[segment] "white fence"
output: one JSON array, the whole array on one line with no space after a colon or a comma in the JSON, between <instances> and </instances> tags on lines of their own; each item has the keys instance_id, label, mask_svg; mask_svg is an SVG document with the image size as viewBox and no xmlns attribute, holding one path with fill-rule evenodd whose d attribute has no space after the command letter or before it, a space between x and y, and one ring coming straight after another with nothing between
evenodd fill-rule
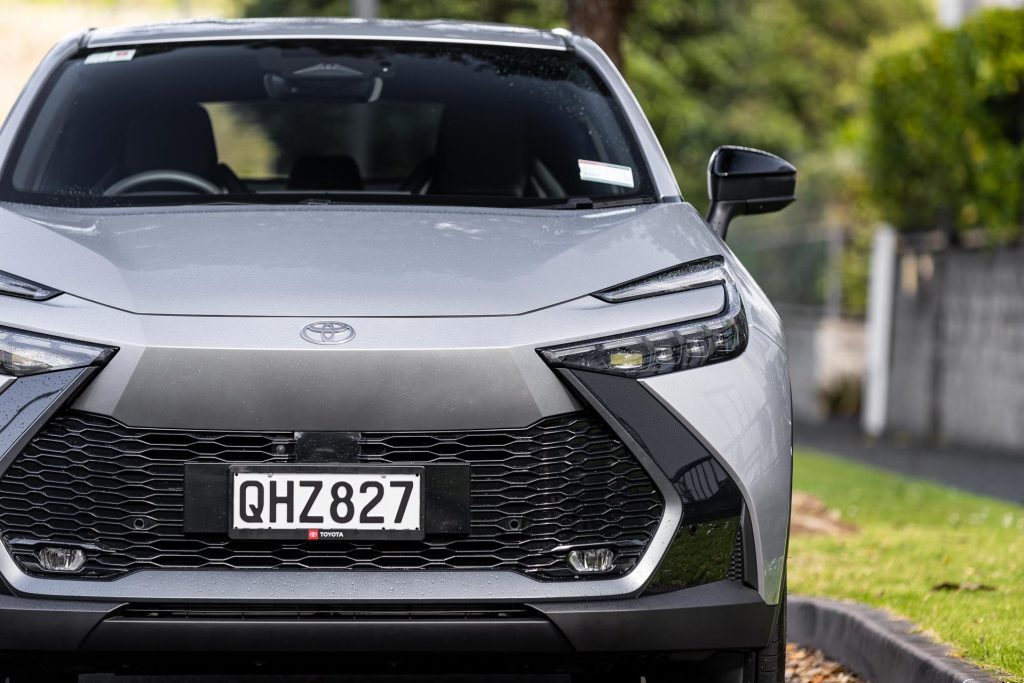
<instances>
[{"instance_id":1,"label":"white fence","mask_svg":"<svg viewBox=\"0 0 1024 683\"><path fill-rule=\"evenodd\" d=\"M974 250L937 248L927 249L903 246L895 256L895 279L892 288L891 339L883 425L885 433L906 434L948 442L1005 449L1024 455L1024 249ZM871 411L870 399L864 411Z\"/></svg>"},{"instance_id":2,"label":"white fence","mask_svg":"<svg viewBox=\"0 0 1024 683\"><path fill-rule=\"evenodd\" d=\"M948 251L925 254L904 253L900 258L901 281L895 298L889 431L907 431L944 440L1024 451L1024 249L994 251Z\"/></svg>"}]
</instances>

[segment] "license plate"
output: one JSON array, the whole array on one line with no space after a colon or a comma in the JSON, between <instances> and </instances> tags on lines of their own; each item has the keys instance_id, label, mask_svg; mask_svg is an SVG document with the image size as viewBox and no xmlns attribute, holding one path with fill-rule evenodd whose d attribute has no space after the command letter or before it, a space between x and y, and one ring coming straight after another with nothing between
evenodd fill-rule
<instances>
[{"instance_id":1,"label":"license plate","mask_svg":"<svg viewBox=\"0 0 1024 683\"><path fill-rule=\"evenodd\" d=\"M419 539L424 538L423 525L422 467L343 465L312 465L308 466L234 466L230 468L230 538L326 541L332 540Z\"/></svg>"}]
</instances>

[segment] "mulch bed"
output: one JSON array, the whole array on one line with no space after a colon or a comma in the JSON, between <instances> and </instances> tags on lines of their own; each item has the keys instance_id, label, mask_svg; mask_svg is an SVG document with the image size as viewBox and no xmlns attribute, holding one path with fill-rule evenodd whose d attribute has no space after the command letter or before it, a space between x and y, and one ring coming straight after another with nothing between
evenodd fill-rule
<instances>
[{"instance_id":1,"label":"mulch bed","mask_svg":"<svg viewBox=\"0 0 1024 683\"><path fill-rule=\"evenodd\" d=\"M826 659L820 651L802 647L792 644L787 644L786 683L865 683L867 682L848 671L843 665Z\"/></svg>"}]
</instances>

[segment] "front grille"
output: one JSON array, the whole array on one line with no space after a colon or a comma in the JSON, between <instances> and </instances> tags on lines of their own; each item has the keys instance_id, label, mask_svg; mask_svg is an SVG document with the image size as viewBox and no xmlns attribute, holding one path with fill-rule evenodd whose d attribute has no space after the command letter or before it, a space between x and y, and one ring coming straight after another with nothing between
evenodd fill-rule
<instances>
[{"instance_id":1,"label":"front grille","mask_svg":"<svg viewBox=\"0 0 1024 683\"><path fill-rule=\"evenodd\" d=\"M360 461L372 463L470 463L472 534L461 537L435 537L422 541L322 542L232 540L219 536L186 536L183 531L183 483L185 463L285 463L294 461L295 440L291 433L227 433L129 428L107 417L70 411L53 419L30 443L0 480L0 533L24 571L44 576L34 557L39 544L73 544L87 549L88 559L80 577L114 577L142 569L327 569L368 570L503 569L547 580L575 578L565 561L565 546L600 544L617 550L616 568L601 578L623 575L635 567L662 517L662 498L643 468L603 422L588 412L547 418L527 428L460 432L362 433Z\"/></svg>"}]
</instances>

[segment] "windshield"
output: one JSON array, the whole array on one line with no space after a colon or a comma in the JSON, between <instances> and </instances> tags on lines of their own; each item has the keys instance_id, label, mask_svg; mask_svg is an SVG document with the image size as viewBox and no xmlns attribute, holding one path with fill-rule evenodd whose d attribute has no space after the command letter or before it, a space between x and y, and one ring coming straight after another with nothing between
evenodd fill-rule
<instances>
[{"instance_id":1,"label":"windshield","mask_svg":"<svg viewBox=\"0 0 1024 683\"><path fill-rule=\"evenodd\" d=\"M648 173L634 138L614 97L590 68L571 52L505 47L325 40L146 45L83 52L60 66L27 118L0 183L0 194L6 200L68 206L102 206L220 202L353 202L575 207L654 200Z\"/></svg>"}]
</instances>

